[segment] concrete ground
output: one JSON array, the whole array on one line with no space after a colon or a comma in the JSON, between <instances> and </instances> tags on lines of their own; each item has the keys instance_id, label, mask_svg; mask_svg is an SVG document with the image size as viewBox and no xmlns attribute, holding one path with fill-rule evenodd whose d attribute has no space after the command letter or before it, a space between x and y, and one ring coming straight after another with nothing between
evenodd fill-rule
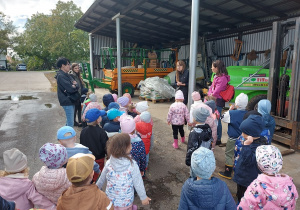
<instances>
[{"instance_id":1,"label":"concrete ground","mask_svg":"<svg viewBox=\"0 0 300 210\"><path fill-rule=\"evenodd\" d=\"M50 83L45 77L43 72L0 72L0 78L0 170L4 169L2 154L6 150L14 147L18 148L27 155L30 169L30 179L40 169L43 164L39 159L38 154L39 149L45 142L52 142L56 143L56 130L65 124L64 110L58 104L56 93L50 92ZM134 202L138 205L140 210L150 210L148 209L162 210L177 209L180 198L181 187L189 175L189 167L185 166L186 144L179 143L179 149L175 150L172 146L172 128L166 124L167 113L171 102L157 103L148 102L154 123L154 147L150 154L149 168L147 172L147 179L144 181L147 194L152 200L150 206L142 206L138 197L136 197ZM284 163L282 173L286 173L293 178L299 192L300 192L300 154L298 152L284 157ZM217 167L214 173L214 176L221 178L217 174L219 171L224 170L224 154L225 148L216 147L215 152ZM31 100L12 101L8 98L13 95L19 95L32 96ZM236 185L233 181L220 178L226 182L232 194L236 194ZM100 102L103 95L109 91L102 89L95 89ZM223 125L223 139L221 140L225 142L227 137L226 130L227 125ZM139 102L137 90L132 102ZM82 128L75 127L78 137ZM279 145L281 150L287 149ZM186 139L189 133L186 129Z\"/></svg>"}]
</instances>

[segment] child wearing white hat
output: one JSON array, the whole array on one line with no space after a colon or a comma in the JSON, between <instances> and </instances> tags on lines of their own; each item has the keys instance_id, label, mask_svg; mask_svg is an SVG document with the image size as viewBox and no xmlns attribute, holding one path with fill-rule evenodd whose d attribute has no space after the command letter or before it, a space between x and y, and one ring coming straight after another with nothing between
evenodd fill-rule
<instances>
[{"instance_id":1,"label":"child wearing white hat","mask_svg":"<svg viewBox=\"0 0 300 210\"><path fill-rule=\"evenodd\" d=\"M5 167L4 171L0 171L0 184L1 188L0 192L0 196L6 200L15 201L16 205L16 209L27 210L32 208L36 206L43 209L56 209L54 204L45 197L38 192L37 192L33 182L28 179L28 175L29 169L27 163L27 159L26 155L16 148L9 149L11 150L6 150L3 154L4 165Z\"/></svg>"}]
</instances>

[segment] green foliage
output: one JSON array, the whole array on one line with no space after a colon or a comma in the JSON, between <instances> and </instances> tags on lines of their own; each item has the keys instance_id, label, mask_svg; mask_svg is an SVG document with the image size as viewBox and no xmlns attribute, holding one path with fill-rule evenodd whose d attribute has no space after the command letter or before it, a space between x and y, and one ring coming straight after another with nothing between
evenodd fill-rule
<instances>
[{"instance_id":1,"label":"green foliage","mask_svg":"<svg viewBox=\"0 0 300 210\"><path fill-rule=\"evenodd\" d=\"M6 54L7 50L7 49L11 44L11 40L9 36L10 35L15 31L15 27L13 26L12 21L8 18L1 12L0 13L0 54Z\"/></svg>"},{"instance_id":2,"label":"green foliage","mask_svg":"<svg viewBox=\"0 0 300 210\"><path fill-rule=\"evenodd\" d=\"M84 61L89 59L89 44L88 33L74 27L75 23L83 14L79 8L72 1L66 2L58 1L55 9L51 11L51 15L46 15L38 13L32 16L26 23L24 33L20 34L15 40L18 45L13 48L21 58L26 58L28 68L33 70L37 68L42 69L51 69L51 67L55 65L57 58L62 56L67 58L72 61L77 61L75 60Z\"/></svg>"}]
</instances>

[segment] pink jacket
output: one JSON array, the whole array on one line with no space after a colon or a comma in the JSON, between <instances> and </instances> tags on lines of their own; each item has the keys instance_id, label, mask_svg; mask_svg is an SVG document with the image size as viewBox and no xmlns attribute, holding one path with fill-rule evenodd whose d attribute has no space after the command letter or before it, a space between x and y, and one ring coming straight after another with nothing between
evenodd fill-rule
<instances>
[{"instance_id":1,"label":"pink jacket","mask_svg":"<svg viewBox=\"0 0 300 210\"><path fill-rule=\"evenodd\" d=\"M33 208L34 206L43 209L47 209L47 210L51 209L56 209L55 205L51 202L45 197L36 191L35 187L32 181L31 182L28 178L24 177L24 174L13 174L15 175L10 175L3 177L0 178L0 196L7 200L11 201L15 201L16 205L16 208L22 210L27 210ZM18 178L15 177L20 177Z\"/></svg>"},{"instance_id":2,"label":"pink jacket","mask_svg":"<svg viewBox=\"0 0 300 210\"><path fill-rule=\"evenodd\" d=\"M170 106L167 118L167 122L169 122L173 125L184 125L185 123L185 119L188 123L190 119L189 114L189 112L186 106L183 102L175 102Z\"/></svg>"},{"instance_id":3,"label":"pink jacket","mask_svg":"<svg viewBox=\"0 0 300 210\"><path fill-rule=\"evenodd\" d=\"M220 92L225 90L228 82L230 81L230 76L228 75L224 75L224 74L221 76L214 76L213 82L209 89L208 94L209 95L211 95L217 98L223 98L220 96Z\"/></svg>"},{"instance_id":4,"label":"pink jacket","mask_svg":"<svg viewBox=\"0 0 300 210\"><path fill-rule=\"evenodd\" d=\"M287 175L282 174L280 177L268 176L264 174L260 174L248 187L237 209L252 209L257 210L262 209L282 209L291 210L296 209L296 201L298 198L298 193L294 184L292 178Z\"/></svg>"},{"instance_id":5,"label":"pink jacket","mask_svg":"<svg viewBox=\"0 0 300 210\"><path fill-rule=\"evenodd\" d=\"M44 166L40 169L41 170L34 175L32 180L35 185L37 191L43 195L51 201L56 204L63 191L69 188L71 185L67 177L66 170L65 168L53 169L49 169L48 167Z\"/></svg>"},{"instance_id":6,"label":"pink jacket","mask_svg":"<svg viewBox=\"0 0 300 210\"><path fill-rule=\"evenodd\" d=\"M102 109L100 103L96 102L90 102L84 110L83 114L82 115L82 120L85 121L85 116L88 110L94 108L96 108L100 110Z\"/></svg>"}]
</instances>

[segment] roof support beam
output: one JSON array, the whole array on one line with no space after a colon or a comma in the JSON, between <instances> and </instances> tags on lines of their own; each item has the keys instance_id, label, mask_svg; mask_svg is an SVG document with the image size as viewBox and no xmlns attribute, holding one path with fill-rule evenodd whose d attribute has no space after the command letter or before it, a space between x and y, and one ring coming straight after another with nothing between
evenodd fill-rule
<instances>
[{"instance_id":1,"label":"roof support beam","mask_svg":"<svg viewBox=\"0 0 300 210\"><path fill-rule=\"evenodd\" d=\"M125 15L133 9L139 6L147 1L148 0L140 0L138 1L134 1L130 4L126 8L119 12L121 15ZM103 28L112 22L112 21L113 20L109 19L97 27L92 31L90 32L93 33L94 33Z\"/></svg>"}]
</instances>

